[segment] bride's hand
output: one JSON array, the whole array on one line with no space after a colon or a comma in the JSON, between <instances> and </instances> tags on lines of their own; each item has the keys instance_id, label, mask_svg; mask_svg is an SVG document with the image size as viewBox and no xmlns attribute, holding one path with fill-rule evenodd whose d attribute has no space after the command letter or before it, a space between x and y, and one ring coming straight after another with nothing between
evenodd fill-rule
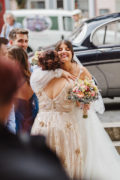
<instances>
[{"instance_id":1,"label":"bride's hand","mask_svg":"<svg viewBox=\"0 0 120 180\"><path fill-rule=\"evenodd\" d=\"M63 70L62 73L62 77L66 78L68 81L70 79L75 80L76 78L77 77L73 75L68 72Z\"/></svg>"}]
</instances>

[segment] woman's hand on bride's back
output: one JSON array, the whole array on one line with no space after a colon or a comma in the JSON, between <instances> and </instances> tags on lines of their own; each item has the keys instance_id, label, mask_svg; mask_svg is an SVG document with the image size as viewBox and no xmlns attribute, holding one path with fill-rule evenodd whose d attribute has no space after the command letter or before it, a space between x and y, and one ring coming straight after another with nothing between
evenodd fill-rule
<instances>
[{"instance_id":1,"label":"woman's hand on bride's back","mask_svg":"<svg viewBox=\"0 0 120 180\"><path fill-rule=\"evenodd\" d=\"M62 77L66 78L68 81L70 79L75 80L76 78L77 77L68 72L64 70L62 72Z\"/></svg>"}]
</instances>

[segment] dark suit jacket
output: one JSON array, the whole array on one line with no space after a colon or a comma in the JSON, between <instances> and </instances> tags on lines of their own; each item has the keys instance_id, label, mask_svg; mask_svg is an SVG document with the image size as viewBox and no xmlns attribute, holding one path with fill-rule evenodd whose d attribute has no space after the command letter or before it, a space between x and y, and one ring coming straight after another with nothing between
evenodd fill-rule
<instances>
[{"instance_id":1,"label":"dark suit jacket","mask_svg":"<svg viewBox=\"0 0 120 180\"><path fill-rule=\"evenodd\" d=\"M54 153L46 146L45 142L45 138L42 136L37 136L31 137L27 135L23 135L19 137L10 133L6 128L1 125L0 126L0 180L68 180L68 178L65 173L58 159Z\"/></svg>"}]
</instances>

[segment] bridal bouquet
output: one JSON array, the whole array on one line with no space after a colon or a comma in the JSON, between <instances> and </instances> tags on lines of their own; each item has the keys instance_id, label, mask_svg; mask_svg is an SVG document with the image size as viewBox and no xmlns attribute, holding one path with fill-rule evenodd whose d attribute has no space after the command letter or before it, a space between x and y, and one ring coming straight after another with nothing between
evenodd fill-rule
<instances>
[{"instance_id":1,"label":"bridal bouquet","mask_svg":"<svg viewBox=\"0 0 120 180\"><path fill-rule=\"evenodd\" d=\"M73 88L69 90L68 95L68 99L73 101L74 102L81 102L83 106L82 109L83 107L83 118L87 118L88 117L86 107L85 109L85 104L89 104L93 101L97 100L98 98L98 91L99 91L97 87L94 83L93 80L89 80L88 78L83 79L85 80L77 79L75 82L75 84Z\"/></svg>"}]
</instances>

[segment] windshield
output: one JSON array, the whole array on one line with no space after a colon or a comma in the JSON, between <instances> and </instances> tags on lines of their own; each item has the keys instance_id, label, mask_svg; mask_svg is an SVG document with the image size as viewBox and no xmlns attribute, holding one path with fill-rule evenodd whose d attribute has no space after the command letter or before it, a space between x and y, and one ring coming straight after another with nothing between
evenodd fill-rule
<instances>
[{"instance_id":1,"label":"windshield","mask_svg":"<svg viewBox=\"0 0 120 180\"><path fill-rule=\"evenodd\" d=\"M70 40L70 42L71 40L73 44L77 46L78 45L81 43L85 36L87 29L87 25L88 24L84 23L74 31L72 33L69 38Z\"/></svg>"}]
</instances>

